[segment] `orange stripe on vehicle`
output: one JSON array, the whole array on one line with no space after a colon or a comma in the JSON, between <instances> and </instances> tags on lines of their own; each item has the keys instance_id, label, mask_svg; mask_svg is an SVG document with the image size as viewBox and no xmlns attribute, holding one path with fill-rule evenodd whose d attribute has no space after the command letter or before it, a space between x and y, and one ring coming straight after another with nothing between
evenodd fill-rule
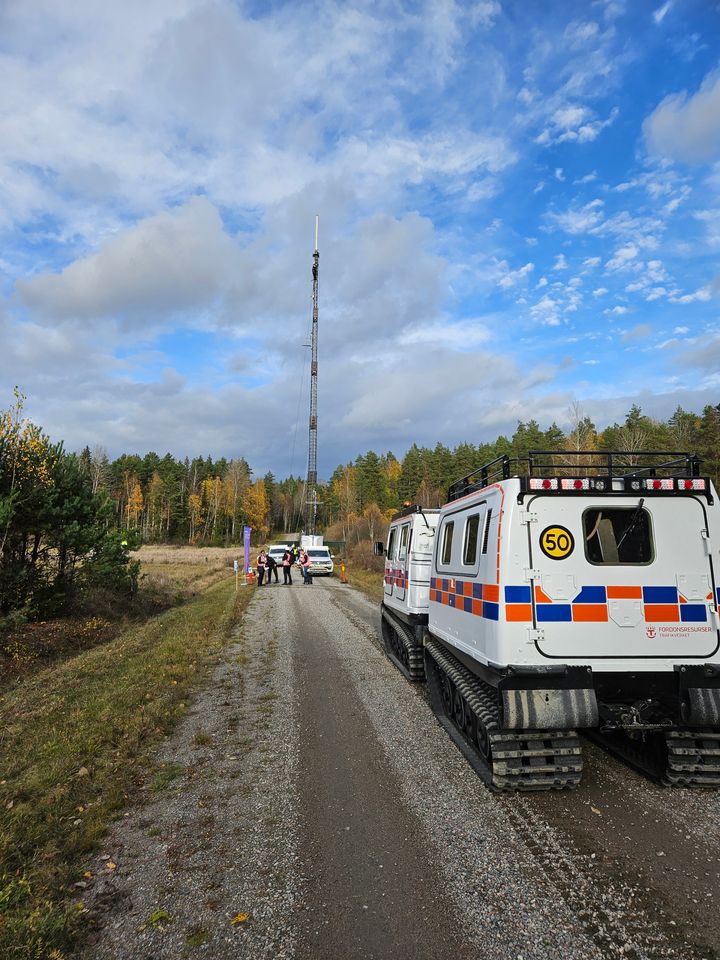
<instances>
[{"instance_id":1,"label":"orange stripe on vehicle","mask_svg":"<svg viewBox=\"0 0 720 960\"><path fill-rule=\"evenodd\" d=\"M680 604L685 604L688 602L682 594L679 595Z\"/></svg>"},{"instance_id":2,"label":"orange stripe on vehicle","mask_svg":"<svg viewBox=\"0 0 720 960\"><path fill-rule=\"evenodd\" d=\"M542 590L540 586L536 585L535 588L535 596L536 602L543 603L553 603L552 599Z\"/></svg>"},{"instance_id":3,"label":"orange stripe on vehicle","mask_svg":"<svg viewBox=\"0 0 720 960\"><path fill-rule=\"evenodd\" d=\"M472 602L472 614L479 616L483 616L483 601L475 599Z\"/></svg>"},{"instance_id":4,"label":"orange stripe on vehicle","mask_svg":"<svg viewBox=\"0 0 720 960\"><path fill-rule=\"evenodd\" d=\"M606 604L572 604L572 616L574 622L607 622L609 617Z\"/></svg>"},{"instance_id":5,"label":"orange stripe on vehicle","mask_svg":"<svg viewBox=\"0 0 720 960\"><path fill-rule=\"evenodd\" d=\"M499 585L495 584L483 584L483 600L487 600L491 602L499 602Z\"/></svg>"},{"instance_id":6,"label":"orange stripe on vehicle","mask_svg":"<svg viewBox=\"0 0 720 960\"><path fill-rule=\"evenodd\" d=\"M464 581L464 597L472 597L472 592L473 586L472 581Z\"/></svg>"},{"instance_id":7,"label":"orange stripe on vehicle","mask_svg":"<svg viewBox=\"0 0 720 960\"><path fill-rule=\"evenodd\" d=\"M677 622L680 620L679 605L671 604L646 604L644 608L646 621L654 621Z\"/></svg>"},{"instance_id":8,"label":"orange stripe on vehicle","mask_svg":"<svg viewBox=\"0 0 720 960\"><path fill-rule=\"evenodd\" d=\"M506 620L509 622L528 622L532 621L532 608L531 604L513 603L505 604Z\"/></svg>"},{"instance_id":9,"label":"orange stripe on vehicle","mask_svg":"<svg viewBox=\"0 0 720 960\"><path fill-rule=\"evenodd\" d=\"M608 599L642 599L642 587L638 586L607 586L607 593Z\"/></svg>"}]
</instances>

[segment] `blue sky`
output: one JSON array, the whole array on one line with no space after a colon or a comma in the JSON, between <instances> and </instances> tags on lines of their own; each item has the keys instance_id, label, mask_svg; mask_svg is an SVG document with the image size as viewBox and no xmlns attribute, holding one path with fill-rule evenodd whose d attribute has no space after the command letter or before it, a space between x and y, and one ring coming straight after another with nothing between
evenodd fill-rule
<instances>
[{"instance_id":1,"label":"blue sky","mask_svg":"<svg viewBox=\"0 0 720 960\"><path fill-rule=\"evenodd\" d=\"M126 0L121 4L2 1L0 8L0 376L7 406L15 383L28 395L28 412L72 449L102 443L112 456L132 452L245 456L260 473L305 470L311 263L314 215L320 214L320 474L370 448L402 454L411 443L478 441L514 430L518 418L566 424L575 401L601 426L623 417L632 401L656 416L720 401L720 3L711 0L531 2L511 0L339 3L243 3L226 0Z\"/></svg>"}]
</instances>

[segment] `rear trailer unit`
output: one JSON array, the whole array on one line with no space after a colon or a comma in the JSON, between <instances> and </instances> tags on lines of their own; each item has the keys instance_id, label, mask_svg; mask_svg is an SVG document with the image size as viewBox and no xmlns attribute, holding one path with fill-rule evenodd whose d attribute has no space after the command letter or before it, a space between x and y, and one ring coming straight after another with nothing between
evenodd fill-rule
<instances>
[{"instance_id":1,"label":"rear trailer unit","mask_svg":"<svg viewBox=\"0 0 720 960\"><path fill-rule=\"evenodd\" d=\"M720 642L715 558L719 547L716 492L693 454L555 451L533 452L519 461L503 456L450 486L448 501L439 512L432 556L424 661L434 707L444 726L478 771L496 789L537 790L575 786L579 781L583 764L577 730L582 728L665 784L720 786Z\"/></svg>"},{"instance_id":2,"label":"rear trailer unit","mask_svg":"<svg viewBox=\"0 0 720 960\"><path fill-rule=\"evenodd\" d=\"M423 656L423 639L428 623L429 598L432 555L435 530L440 510L424 509L418 504L407 504L391 521L385 550L384 597L381 606L381 620L383 640L386 653L408 679L420 681L425 679Z\"/></svg>"}]
</instances>

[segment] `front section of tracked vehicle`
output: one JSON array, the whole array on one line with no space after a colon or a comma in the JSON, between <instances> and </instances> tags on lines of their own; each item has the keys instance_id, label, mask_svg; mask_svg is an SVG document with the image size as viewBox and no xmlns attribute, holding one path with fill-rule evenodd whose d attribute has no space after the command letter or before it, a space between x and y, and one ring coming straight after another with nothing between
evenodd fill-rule
<instances>
[{"instance_id":1,"label":"front section of tracked vehicle","mask_svg":"<svg viewBox=\"0 0 720 960\"><path fill-rule=\"evenodd\" d=\"M428 616L431 564L435 530L439 514L438 510L424 509L416 504L407 504L391 521L385 550L384 595L381 610L382 633L386 653L409 680L425 680L423 660L423 636L428 623Z\"/></svg>"},{"instance_id":2,"label":"front section of tracked vehicle","mask_svg":"<svg viewBox=\"0 0 720 960\"><path fill-rule=\"evenodd\" d=\"M580 780L582 761L577 729L595 730L629 759L666 783L720 786L720 643L716 570L718 528L716 494L708 478L700 475L700 462L689 454L533 453L522 463L502 458L452 486L448 502L441 510L433 555L425 665L435 707L445 726L478 770L497 788L529 790L572 786Z\"/></svg>"}]
</instances>

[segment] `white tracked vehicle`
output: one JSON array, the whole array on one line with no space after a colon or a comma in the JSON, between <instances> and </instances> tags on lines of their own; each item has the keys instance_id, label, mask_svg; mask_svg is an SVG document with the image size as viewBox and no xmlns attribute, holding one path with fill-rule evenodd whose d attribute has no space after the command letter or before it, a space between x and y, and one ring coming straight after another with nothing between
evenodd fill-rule
<instances>
[{"instance_id":1,"label":"white tracked vehicle","mask_svg":"<svg viewBox=\"0 0 720 960\"><path fill-rule=\"evenodd\" d=\"M420 681L425 679L423 659L423 637L428 625L429 596L433 545L439 510L422 509L418 504L408 504L391 520L386 551L379 543L380 552L385 552L384 597L381 609L382 634L386 653L408 679Z\"/></svg>"},{"instance_id":2,"label":"white tracked vehicle","mask_svg":"<svg viewBox=\"0 0 720 960\"><path fill-rule=\"evenodd\" d=\"M407 518L401 514L391 522L387 551L383 631L387 652L409 678L422 679L421 654L437 717L481 776L497 790L537 790L573 787L581 778L580 729L667 785L720 786L720 641L716 568L720 531L715 489L700 472L701 461L690 453L532 452L522 461L502 456L450 486L448 501L427 525L423 557L431 560L426 607L420 587L413 594L414 560L409 534L417 535L424 515L417 507L412 514L405 555L399 548Z\"/></svg>"}]
</instances>

